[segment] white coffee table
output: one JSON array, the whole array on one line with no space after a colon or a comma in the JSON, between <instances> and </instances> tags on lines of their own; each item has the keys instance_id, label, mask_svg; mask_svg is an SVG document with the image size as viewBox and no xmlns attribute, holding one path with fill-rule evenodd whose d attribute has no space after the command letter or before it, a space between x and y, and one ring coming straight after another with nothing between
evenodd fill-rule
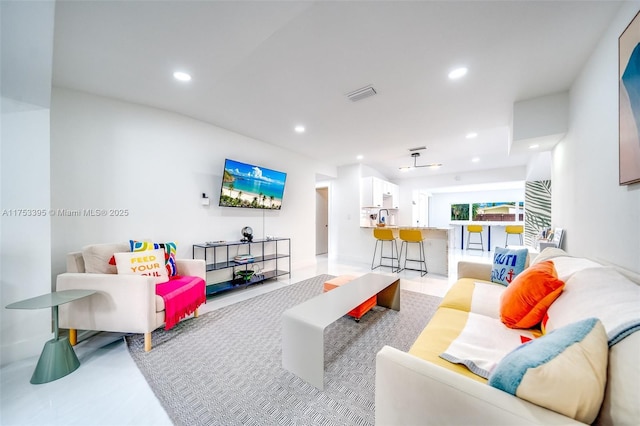
<instances>
[{"instance_id":1,"label":"white coffee table","mask_svg":"<svg viewBox=\"0 0 640 426\"><path fill-rule=\"evenodd\" d=\"M400 282L398 277L375 274L367 274L330 291L319 295L287 310L282 315L282 366L322 391L324 384L324 329L328 326L377 293L377 305L400 311Z\"/></svg>"}]
</instances>

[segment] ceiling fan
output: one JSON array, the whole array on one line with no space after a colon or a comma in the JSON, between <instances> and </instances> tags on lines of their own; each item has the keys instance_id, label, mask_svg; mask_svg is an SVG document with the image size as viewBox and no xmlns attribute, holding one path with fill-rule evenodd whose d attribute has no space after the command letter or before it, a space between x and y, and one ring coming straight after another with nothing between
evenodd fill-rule
<instances>
[{"instance_id":1,"label":"ceiling fan","mask_svg":"<svg viewBox=\"0 0 640 426\"><path fill-rule=\"evenodd\" d=\"M442 163L433 163L422 165L417 165L417 160L419 156L420 158L420 153L418 152L412 152L410 156L414 158L414 162L413 166L408 166L400 167L399 170L402 171L409 171L418 168L436 168L442 166Z\"/></svg>"}]
</instances>

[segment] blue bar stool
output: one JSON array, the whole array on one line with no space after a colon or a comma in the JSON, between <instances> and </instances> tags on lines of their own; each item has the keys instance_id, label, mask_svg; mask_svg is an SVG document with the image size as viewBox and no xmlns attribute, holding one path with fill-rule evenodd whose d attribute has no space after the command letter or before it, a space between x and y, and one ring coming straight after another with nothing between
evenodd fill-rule
<instances>
[{"instance_id":1,"label":"blue bar stool","mask_svg":"<svg viewBox=\"0 0 640 426\"><path fill-rule=\"evenodd\" d=\"M372 270L382 266L387 267L391 267L393 273L400 270L400 263L396 237L393 235L393 231L391 229L379 228L374 228L373 231L374 238L376 238L376 244L374 249L374 253L372 261ZM383 252L385 243L391 243L391 256L385 256ZM380 251L379 264L375 266L378 243L381 245ZM386 265L382 263L383 259L391 259L391 265ZM397 267L395 266L395 262L397 262Z\"/></svg>"}]
</instances>

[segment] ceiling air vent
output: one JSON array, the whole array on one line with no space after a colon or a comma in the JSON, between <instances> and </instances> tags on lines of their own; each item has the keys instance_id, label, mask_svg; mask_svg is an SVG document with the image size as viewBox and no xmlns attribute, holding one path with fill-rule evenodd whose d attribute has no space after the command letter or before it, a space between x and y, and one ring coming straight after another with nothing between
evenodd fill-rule
<instances>
[{"instance_id":1,"label":"ceiling air vent","mask_svg":"<svg viewBox=\"0 0 640 426\"><path fill-rule=\"evenodd\" d=\"M369 85L346 94L347 98L354 102L358 101L365 98L375 95L377 93L374 88L370 85Z\"/></svg>"}]
</instances>

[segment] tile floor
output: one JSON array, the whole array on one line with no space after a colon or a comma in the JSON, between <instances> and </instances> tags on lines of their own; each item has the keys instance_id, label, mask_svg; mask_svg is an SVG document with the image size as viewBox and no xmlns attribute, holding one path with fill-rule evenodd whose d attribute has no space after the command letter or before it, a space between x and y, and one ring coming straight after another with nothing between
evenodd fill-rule
<instances>
[{"instance_id":1,"label":"tile floor","mask_svg":"<svg viewBox=\"0 0 640 426\"><path fill-rule=\"evenodd\" d=\"M80 368L71 374L51 383L35 385L29 383L38 357L26 359L4 366L0 370L0 425L16 425L170 425L171 422L130 356L121 334L113 333L101 333L78 343L75 349L81 364ZM318 256L316 266L292 271L291 277L285 277L241 290L227 293L210 299L200 312L204 313L324 273L333 275L346 274L360 275L371 272L369 264L347 264L329 260L324 256ZM442 297L455 279L458 260L471 260L490 263L493 253L455 250L451 253L449 261L450 269L449 277L428 274L422 278L417 271L404 271L399 274L402 288ZM373 272L390 274L390 268L378 268Z\"/></svg>"}]
</instances>

